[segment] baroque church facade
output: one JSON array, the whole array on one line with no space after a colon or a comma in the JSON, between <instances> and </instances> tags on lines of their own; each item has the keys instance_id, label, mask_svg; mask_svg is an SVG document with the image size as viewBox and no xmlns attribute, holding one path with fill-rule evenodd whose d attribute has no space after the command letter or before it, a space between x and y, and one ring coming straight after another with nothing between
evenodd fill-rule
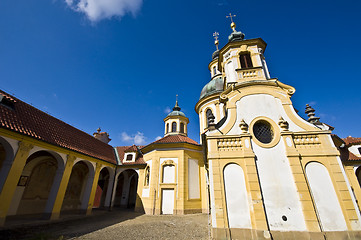
<instances>
[{"instance_id":1,"label":"baroque church facade","mask_svg":"<svg viewBox=\"0 0 361 240\"><path fill-rule=\"evenodd\" d=\"M189 120L176 102L175 108L164 119L164 137L145 146L129 146L111 147L109 135L100 129L91 136L59 120L0 90L0 226L5 226L8 219L26 215L54 220L67 213L91 214L93 208L127 207L150 215L206 213L210 215L212 238L217 239L361 239L360 207L361 197L361 138L340 138L332 133L332 127L320 122L309 105L306 109L309 119L305 120L298 115L290 100L296 89L270 76L264 56L266 44L261 38L244 40L244 33L236 32L236 24L231 22L232 31L227 44L218 50L218 39L215 43L217 47L208 66L212 77L202 90L200 98L194 107L199 117L201 144L187 136L187 127Z\"/></svg>"}]
</instances>

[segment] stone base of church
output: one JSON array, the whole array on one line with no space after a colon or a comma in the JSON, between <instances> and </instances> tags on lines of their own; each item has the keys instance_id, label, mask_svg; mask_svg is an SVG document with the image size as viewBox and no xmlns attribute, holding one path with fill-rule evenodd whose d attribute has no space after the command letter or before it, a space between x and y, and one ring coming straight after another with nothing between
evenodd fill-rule
<instances>
[{"instance_id":1,"label":"stone base of church","mask_svg":"<svg viewBox=\"0 0 361 240\"><path fill-rule=\"evenodd\" d=\"M190 214L203 213L207 213L208 210L206 209L181 209L183 210L178 209L174 209L173 214L174 215L181 215ZM161 215L161 210L159 209L139 208L135 208L135 211L138 212L143 212L148 215Z\"/></svg>"},{"instance_id":2,"label":"stone base of church","mask_svg":"<svg viewBox=\"0 0 361 240\"><path fill-rule=\"evenodd\" d=\"M293 240L291 239L304 240L356 240L361 239L361 231L345 231L323 232L310 232L288 231L289 232L273 231L269 232L269 231L249 229L230 228L212 228L212 239L230 239L255 240L253 239L261 240L265 239L282 240Z\"/></svg>"}]
</instances>

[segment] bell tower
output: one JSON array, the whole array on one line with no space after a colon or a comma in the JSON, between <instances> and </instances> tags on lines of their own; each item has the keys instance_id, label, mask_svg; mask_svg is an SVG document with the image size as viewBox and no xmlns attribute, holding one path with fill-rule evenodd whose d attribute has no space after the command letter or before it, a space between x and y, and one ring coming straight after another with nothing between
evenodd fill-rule
<instances>
[{"instance_id":1,"label":"bell tower","mask_svg":"<svg viewBox=\"0 0 361 240\"><path fill-rule=\"evenodd\" d=\"M187 125L189 122L189 120L181 110L181 109L178 104L178 94L177 97L175 105L172 112L169 113L164 119L165 127L164 136L173 135L180 135L187 136Z\"/></svg>"},{"instance_id":2,"label":"bell tower","mask_svg":"<svg viewBox=\"0 0 361 240\"><path fill-rule=\"evenodd\" d=\"M245 39L245 34L236 30L236 25L233 21L234 15L230 14L232 32L228 38L228 42L218 50L218 33L214 33L216 49L208 66L212 78L203 88L195 109L199 116L202 145L206 148L206 165L208 166L213 238L218 239L236 238L259 239L267 239L312 238L322 238L337 231L340 238L347 237L348 232L361 230L359 211L350 186L343 171L338 152L332 141L330 129L313 115L314 109L307 108L313 121L306 121L296 113L291 98L295 91L293 87L283 83L276 78L271 78L263 55L267 45L261 38Z\"/></svg>"}]
</instances>

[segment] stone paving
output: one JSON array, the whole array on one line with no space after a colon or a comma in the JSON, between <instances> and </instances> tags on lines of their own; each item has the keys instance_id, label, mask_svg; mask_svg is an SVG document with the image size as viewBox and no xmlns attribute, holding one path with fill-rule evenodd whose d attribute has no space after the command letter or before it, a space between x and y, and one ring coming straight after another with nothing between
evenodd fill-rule
<instances>
[{"instance_id":1,"label":"stone paving","mask_svg":"<svg viewBox=\"0 0 361 240\"><path fill-rule=\"evenodd\" d=\"M63 216L60 220L51 222L41 221L36 221L20 224L19 220L15 221L10 221L4 228L0 228L0 239L13 240L23 239L36 240L52 240L75 239L99 240L116 239L209 239L208 214L177 215L179 216L165 215L151 216L138 213L128 210L122 210L116 209L110 212L103 210L93 211L93 215L86 217L80 217L79 215L69 216Z\"/></svg>"}]
</instances>

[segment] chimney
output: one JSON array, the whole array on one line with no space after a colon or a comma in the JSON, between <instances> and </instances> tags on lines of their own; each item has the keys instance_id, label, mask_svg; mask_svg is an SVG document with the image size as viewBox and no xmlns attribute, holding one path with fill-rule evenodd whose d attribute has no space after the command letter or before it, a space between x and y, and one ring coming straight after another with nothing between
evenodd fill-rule
<instances>
[{"instance_id":1,"label":"chimney","mask_svg":"<svg viewBox=\"0 0 361 240\"><path fill-rule=\"evenodd\" d=\"M108 144L111 140L109 137L109 134L106 132L101 132L100 126L97 130L97 132L93 133L93 136L97 139L103 142Z\"/></svg>"}]
</instances>

